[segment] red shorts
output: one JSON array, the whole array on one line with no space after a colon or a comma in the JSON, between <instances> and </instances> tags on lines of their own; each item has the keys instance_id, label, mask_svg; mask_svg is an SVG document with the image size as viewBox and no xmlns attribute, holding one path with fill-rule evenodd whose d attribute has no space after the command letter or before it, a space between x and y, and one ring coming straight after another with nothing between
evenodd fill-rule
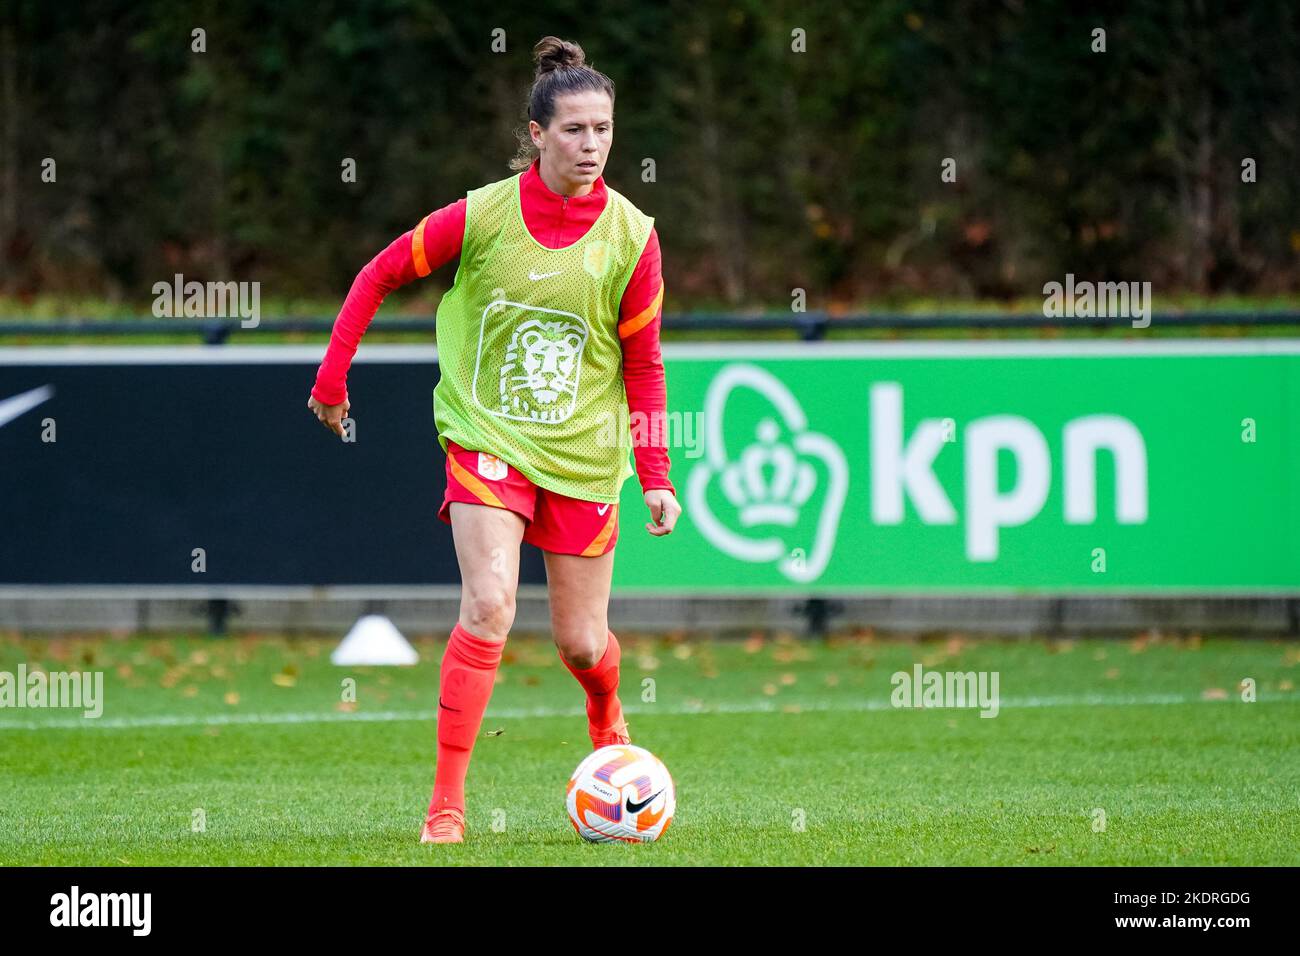
<instances>
[{"instance_id":1,"label":"red shorts","mask_svg":"<svg viewBox=\"0 0 1300 956\"><path fill-rule=\"evenodd\" d=\"M578 499L539 487L514 468L490 453L468 450L449 440L446 468L447 490L437 517L450 524L450 503L461 502L504 508L520 515L526 523L523 539L543 550L558 553L597 557L614 549L618 535L618 505Z\"/></svg>"}]
</instances>

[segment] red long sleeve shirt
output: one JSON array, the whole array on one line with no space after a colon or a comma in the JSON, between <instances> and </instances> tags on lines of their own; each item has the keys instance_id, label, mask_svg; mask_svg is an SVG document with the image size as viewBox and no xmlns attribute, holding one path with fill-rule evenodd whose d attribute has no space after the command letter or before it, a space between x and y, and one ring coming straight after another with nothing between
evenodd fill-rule
<instances>
[{"instance_id":1,"label":"red long sleeve shirt","mask_svg":"<svg viewBox=\"0 0 1300 956\"><path fill-rule=\"evenodd\" d=\"M324 404L338 405L347 397L346 376L359 342L385 297L395 289L425 275L461 254L466 220L466 198L462 198L429 214L412 230L399 237L375 257L357 275L339 313L311 394ZM653 228L620 303L618 329L622 350L624 383L632 422L643 421L647 427L633 429L633 452L642 492L660 488L676 491L668 477L670 463L665 442L666 384L659 339L664 291L658 237ZM527 230L547 248L559 248L577 242L599 218L608 197L603 176L597 179L588 195L566 198L550 190L541 179L537 159L521 178L522 211Z\"/></svg>"}]
</instances>

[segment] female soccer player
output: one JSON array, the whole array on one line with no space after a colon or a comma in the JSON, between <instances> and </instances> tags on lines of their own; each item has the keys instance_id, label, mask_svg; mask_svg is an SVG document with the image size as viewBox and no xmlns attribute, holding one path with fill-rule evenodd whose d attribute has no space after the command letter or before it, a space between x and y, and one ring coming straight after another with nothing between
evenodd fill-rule
<instances>
[{"instance_id":1,"label":"female soccer player","mask_svg":"<svg viewBox=\"0 0 1300 956\"><path fill-rule=\"evenodd\" d=\"M663 285L654 222L602 179L613 140L614 83L585 64L581 47L548 35L534 49L536 72L528 102L528 135L511 167L522 172L478 189L429 215L372 260L357 276L338 317L308 405L325 426L341 436L349 404L345 376L362 335L387 293L460 256L455 280L438 307L436 332L441 377L434 391L435 423L446 458L447 490L438 517L451 524L462 580L461 610L441 663L435 784L420 842L462 842L465 828L465 776L514 615L521 541L529 541L544 551L553 635L562 660L587 693L588 730L593 747L630 742L618 694L620 647L607 619L621 485L630 474L628 422L651 425L632 449L654 536L670 534L680 513L661 427L666 401L659 332Z\"/></svg>"}]
</instances>

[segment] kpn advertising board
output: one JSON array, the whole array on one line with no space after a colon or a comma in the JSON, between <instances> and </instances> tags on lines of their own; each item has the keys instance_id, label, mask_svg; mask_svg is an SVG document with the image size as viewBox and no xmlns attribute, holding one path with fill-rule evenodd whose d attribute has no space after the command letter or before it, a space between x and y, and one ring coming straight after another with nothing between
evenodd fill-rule
<instances>
[{"instance_id":1,"label":"kpn advertising board","mask_svg":"<svg viewBox=\"0 0 1300 956\"><path fill-rule=\"evenodd\" d=\"M675 534L656 540L642 528L645 509L635 478L624 486L615 586L624 591L887 592L1124 593L1300 593L1300 521L1293 498L1300 481L1300 344L1280 340L1072 342L665 346L669 412L659 422L630 420L629 429L661 427L670 447L671 475L685 512Z\"/></svg>"}]
</instances>

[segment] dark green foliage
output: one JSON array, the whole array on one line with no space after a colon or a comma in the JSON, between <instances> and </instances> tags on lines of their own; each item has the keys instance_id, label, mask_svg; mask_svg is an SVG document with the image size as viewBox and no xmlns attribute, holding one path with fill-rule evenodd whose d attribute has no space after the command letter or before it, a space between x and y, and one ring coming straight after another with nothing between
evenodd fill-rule
<instances>
[{"instance_id":1,"label":"dark green foliage","mask_svg":"<svg viewBox=\"0 0 1300 956\"><path fill-rule=\"evenodd\" d=\"M1281 0L1232 5L1157 0L1084 6L1060 0L981 2L764 2L629 4L618 10L573 2L433 5L425 0L52 3L12 0L0 18L0 294L71 293L147 302L151 284L179 271L198 279L260 279L266 297L341 296L364 262L430 211L509 171L532 71L530 48L546 32L576 40L617 85L617 136L606 178L658 219L671 307L748 306L784 309L795 286L807 289L809 307L888 296L1024 297L1067 272L1094 279L1150 280L1161 291L1292 293L1300 286L1300 8ZM40 182L43 158L58 162L58 182ZM358 182L341 181L343 158L356 159ZM191 30L206 30L207 52L191 52ZM1257 183L1240 181L1245 157L1257 162ZM939 179L946 157L956 159L957 182ZM1106 53L1090 50L1096 27L1106 30ZM506 31L506 53L490 49L495 28ZM795 29L805 30L807 53L791 51ZM656 161L656 182L641 180L646 158Z\"/></svg>"}]
</instances>

